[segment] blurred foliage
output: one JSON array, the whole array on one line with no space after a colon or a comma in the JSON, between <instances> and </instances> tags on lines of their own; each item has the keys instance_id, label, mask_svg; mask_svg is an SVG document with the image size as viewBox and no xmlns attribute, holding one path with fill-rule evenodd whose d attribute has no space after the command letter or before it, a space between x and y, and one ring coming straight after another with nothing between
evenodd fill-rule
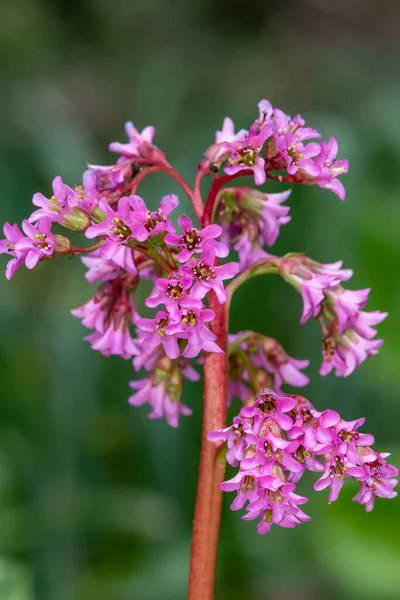
<instances>
[{"instance_id":1,"label":"blurred foliage","mask_svg":"<svg viewBox=\"0 0 400 600\"><path fill-rule=\"evenodd\" d=\"M275 252L302 251L325 263L340 259L355 270L353 288L372 286L369 309L389 310L390 316L379 329L386 342L381 353L349 379L319 378L320 340L316 323L299 326L300 299L279 280L264 277L240 289L233 305L231 331L249 327L277 337L293 357L311 357L309 396L318 408L333 407L349 420L365 414L368 430L376 433L377 449L392 451L394 462L400 463L398 382L400 354L399 202L398 165L400 160L399 3L394 0L295 0L283 2L202 0L198 1L20 0L1 4L0 55L2 79L0 167L2 220L17 221L30 213L30 196L36 191L49 192L51 179L59 173L72 185L78 184L86 161L108 164L107 142L123 138L123 122L132 118L139 127L153 122L157 128L156 143L166 151L171 162L191 180L198 159L227 114L243 127L256 115L256 102L264 96L289 113L299 112L314 126L340 140L340 156L350 158L351 169L345 180L348 194L345 204L325 190L298 187L291 199L293 221L284 227ZM91 296L79 261L61 260L42 265L32 273L21 269L10 283L0 279L0 380L0 600L181 600L185 595L201 426L200 385L188 384L184 399L195 411L175 432L163 422L148 422L146 408L134 409L127 404L128 382L133 376L130 361L100 356L81 340L83 328L68 312ZM292 531L275 528L267 537L256 536L255 527L229 511L230 495L224 499L216 599L281 600L392 600L400 598L400 502L378 501L372 515L350 501L354 491L350 482L336 503L328 507L325 494L312 494L306 510L315 520ZM155 203L161 194L178 189L157 175L140 190ZM300 493L311 493L312 476L301 485Z\"/></svg>"}]
</instances>

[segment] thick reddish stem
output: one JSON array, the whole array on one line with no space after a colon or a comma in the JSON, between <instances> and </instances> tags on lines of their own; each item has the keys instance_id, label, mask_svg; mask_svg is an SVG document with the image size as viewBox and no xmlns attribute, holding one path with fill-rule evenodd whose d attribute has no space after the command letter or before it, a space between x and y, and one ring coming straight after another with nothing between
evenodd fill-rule
<instances>
[{"instance_id":1,"label":"thick reddish stem","mask_svg":"<svg viewBox=\"0 0 400 600\"><path fill-rule=\"evenodd\" d=\"M204 360L204 395L203 418L199 476L194 519L189 582L188 600L212 600L214 596L214 584L218 544L221 503L221 493L217 485L224 479L225 462L218 459L218 445L207 441L207 435L210 431L223 428L226 422L227 395L227 314L225 306L219 304L213 292L210 299L209 305L216 315L210 326L217 337L217 342L224 354L206 353Z\"/></svg>"}]
</instances>

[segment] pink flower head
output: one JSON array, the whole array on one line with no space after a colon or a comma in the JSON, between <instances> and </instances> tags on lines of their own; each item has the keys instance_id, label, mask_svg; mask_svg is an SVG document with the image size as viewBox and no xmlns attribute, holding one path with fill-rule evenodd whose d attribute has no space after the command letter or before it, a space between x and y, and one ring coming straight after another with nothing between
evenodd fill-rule
<instances>
[{"instance_id":1,"label":"pink flower head","mask_svg":"<svg viewBox=\"0 0 400 600\"><path fill-rule=\"evenodd\" d=\"M215 246L213 241L206 241L203 247L202 255L200 259L185 266L183 268L187 274L196 280L190 294L191 298L202 299L212 289L215 293L220 304L226 303L227 296L223 281L233 277L239 272L239 264L234 262L228 263L221 266L215 266Z\"/></svg>"},{"instance_id":2,"label":"pink flower head","mask_svg":"<svg viewBox=\"0 0 400 600\"><path fill-rule=\"evenodd\" d=\"M173 320L168 312L164 311L158 311L155 319L142 318L138 320L136 324L139 330L145 333L141 340L141 345L144 351L152 351L161 344L167 356L171 359L176 359L180 354L180 350L178 342L179 338L186 338L184 326L179 320Z\"/></svg>"},{"instance_id":3,"label":"pink flower head","mask_svg":"<svg viewBox=\"0 0 400 600\"><path fill-rule=\"evenodd\" d=\"M321 134L316 130L305 126L305 121L300 115L296 115L293 119L288 115L279 109L275 108L273 110L273 118L274 126L273 131L275 140L278 141L287 137L285 136L294 136L295 140L299 142L309 139L320 138Z\"/></svg>"},{"instance_id":4,"label":"pink flower head","mask_svg":"<svg viewBox=\"0 0 400 600\"><path fill-rule=\"evenodd\" d=\"M256 185L261 185L265 183L266 179L265 168L265 160L261 155L265 142L271 134L271 125L265 125L256 135L252 134L240 141L225 143L226 148L231 151L227 164L224 168L226 174L230 175L234 175L242 170L249 170L253 171Z\"/></svg>"},{"instance_id":5,"label":"pink flower head","mask_svg":"<svg viewBox=\"0 0 400 600\"><path fill-rule=\"evenodd\" d=\"M306 470L321 473L321 478L313 485L316 491L330 487L329 502L336 500L346 477L354 477L362 486L354 500L365 505L367 510L371 510L376 496L391 498L395 496L394 488L397 484L398 470L384 460L388 454L377 454L370 446L374 440L372 435L358 432L358 428L364 424L364 419L347 422L341 419L337 412L330 410L318 412L307 399L300 396L280 396L264 389L258 396L256 402L249 406L242 407L232 426L222 430L212 432L206 437L213 442L226 442L228 449L226 456L228 462L239 469L234 477L219 486L224 491L237 491L237 496L231 507L234 511L241 508L247 503L245 520L261 518L257 533L267 533L273 523L286 527L292 527L310 518L297 508L307 500L295 494L295 484Z\"/></svg>"},{"instance_id":6,"label":"pink flower head","mask_svg":"<svg viewBox=\"0 0 400 600\"><path fill-rule=\"evenodd\" d=\"M366 475L361 482L359 493L352 500L365 506L366 511L369 512L373 509L376 497L391 499L398 495L394 490L398 483L397 478L399 474L399 470L385 460L389 455L389 453L374 453L372 457L364 465Z\"/></svg>"},{"instance_id":7,"label":"pink flower head","mask_svg":"<svg viewBox=\"0 0 400 600\"><path fill-rule=\"evenodd\" d=\"M57 175L52 183L53 194L49 199L40 193L34 193L32 200L33 204L39 208L32 213L29 218L29 222L33 223L44 217L48 217L52 221L61 221L65 213L69 211L68 198L72 196L73 192L71 188L64 184L61 177Z\"/></svg>"},{"instance_id":8,"label":"pink flower head","mask_svg":"<svg viewBox=\"0 0 400 600\"><path fill-rule=\"evenodd\" d=\"M339 377L346 377L352 373L368 358L378 353L379 349L383 343L383 340L371 340L358 335L356 331L351 329L347 329L342 336L338 333L334 334L327 334L323 341L323 363L320 369L320 374L324 376L331 372L332 368L336 370L335 374Z\"/></svg>"},{"instance_id":9,"label":"pink flower head","mask_svg":"<svg viewBox=\"0 0 400 600\"><path fill-rule=\"evenodd\" d=\"M341 455L340 453L332 452L326 462L326 467L322 476L314 485L314 490L319 491L324 489L330 486L330 491L328 499L329 504L335 501L338 497L346 477L353 477L362 481L366 476L366 470L362 467L353 465L351 461L346 457Z\"/></svg>"},{"instance_id":10,"label":"pink flower head","mask_svg":"<svg viewBox=\"0 0 400 600\"><path fill-rule=\"evenodd\" d=\"M114 142L109 145L109 151L118 153L123 156L129 158L146 158L151 154L154 147L152 143L155 133L155 128L152 126L148 126L143 129L141 133L135 128L132 122L127 122L125 125L125 131L128 138L129 142L124 144L118 142Z\"/></svg>"},{"instance_id":11,"label":"pink flower head","mask_svg":"<svg viewBox=\"0 0 400 600\"><path fill-rule=\"evenodd\" d=\"M229 252L228 248L223 244L214 240L221 235L222 231L221 227L215 224L207 226L200 230L194 228L192 220L185 215L181 215L178 219L179 224L182 229L182 233L180 236L172 233L168 234L165 238L166 243L180 247L182 249L177 256L178 260L183 263L189 260L194 254L202 252L205 242L208 242L214 250L216 256L221 257L226 257Z\"/></svg>"},{"instance_id":12,"label":"pink flower head","mask_svg":"<svg viewBox=\"0 0 400 600\"><path fill-rule=\"evenodd\" d=\"M260 489L259 474L255 469L253 470L239 470L237 474L231 479L220 484L219 487L222 491L229 492L236 491L237 493L236 497L230 507L233 510L241 510L247 502L255 502L258 498L258 494Z\"/></svg>"},{"instance_id":13,"label":"pink flower head","mask_svg":"<svg viewBox=\"0 0 400 600\"><path fill-rule=\"evenodd\" d=\"M82 185L76 186L72 193L71 203L80 210L89 214L99 205L99 201L97 189L96 175L92 171L86 170L83 174Z\"/></svg>"},{"instance_id":14,"label":"pink flower head","mask_svg":"<svg viewBox=\"0 0 400 600\"><path fill-rule=\"evenodd\" d=\"M141 197L135 195L131 197L131 207L134 209L133 218L136 224L134 228L134 236L138 241L142 242L146 240L150 237L162 233L174 233L176 229L168 217L179 204L179 200L177 196L173 194L169 194L162 198L160 204L160 208L155 211L149 210Z\"/></svg>"},{"instance_id":15,"label":"pink flower head","mask_svg":"<svg viewBox=\"0 0 400 600\"><path fill-rule=\"evenodd\" d=\"M165 328L166 333L174 335L176 334L183 338L187 339L187 344L185 349L182 354L185 358L194 358L202 351L217 353L223 352L215 342L216 338L215 334L209 330L206 324L214 319L215 313L209 309L198 309L193 307L192 309L185 308L181 312L181 317L179 321L171 324Z\"/></svg>"},{"instance_id":16,"label":"pink flower head","mask_svg":"<svg viewBox=\"0 0 400 600\"><path fill-rule=\"evenodd\" d=\"M33 269L41 259L48 258L53 255L55 248L55 240L51 230L51 221L48 217L44 217L34 226L27 220L22 221L22 228L25 234L25 237L16 224L12 225L5 223L3 230L6 237L4 240L0 240L0 254L4 253L13 257L9 262L6 269L6 275L7 279L11 279L17 268L24 263L28 269Z\"/></svg>"},{"instance_id":17,"label":"pink flower head","mask_svg":"<svg viewBox=\"0 0 400 600\"><path fill-rule=\"evenodd\" d=\"M23 264L25 255L21 252L17 253L15 247L18 241L24 239L24 237L17 224L10 225L10 224L6 222L3 227L3 231L6 239L0 240L0 254L6 254L12 258L9 261L6 268L6 277L9 281L19 266Z\"/></svg>"},{"instance_id":18,"label":"pink flower head","mask_svg":"<svg viewBox=\"0 0 400 600\"><path fill-rule=\"evenodd\" d=\"M336 161L336 157L338 150L338 145L335 138L331 137L329 143L321 142L320 152L315 159L315 163L319 169L319 173L315 177L315 182L319 187L328 189L334 192L341 200L345 200L345 190L343 184L336 178L339 176L348 172L349 163L346 159Z\"/></svg>"},{"instance_id":19,"label":"pink flower head","mask_svg":"<svg viewBox=\"0 0 400 600\"><path fill-rule=\"evenodd\" d=\"M195 308L202 308L202 301L196 300L191 296L187 295L193 283L193 278L187 275L181 270L171 272L167 278L158 278L155 282L155 288L152 295L146 299L146 305L153 308L162 304L166 306L171 317L175 320L179 320L181 317L180 307Z\"/></svg>"},{"instance_id":20,"label":"pink flower head","mask_svg":"<svg viewBox=\"0 0 400 600\"><path fill-rule=\"evenodd\" d=\"M182 355L190 359L196 357L201 351L217 353L221 353L223 352L216 343L216 335L207 328L206 324L214 319L215 313L209 309L198 310L199 309L187 310L183 312L183 317L182 321L185 325L186 332L188 337L188 343Z\"/></svg>"},{"instance_id":21,"label":"pink flower head","mask_svg":"<svg viewBox=\"0 0 400 600\"><path fill-rule=\"evenodd\" d=\"M261 497L250 503L247 507L248 513L241 518L244 520L252 520L260 518L257 528L257 533L261 535L269 532L273 524L286 528L294 528L296 525L313 520L297 506L306 503L308 499L294 493L295 485L291 483L283 483L278 489L271 489L265 488Z\"/></svg>"},{"instance_id":22,"label":"pink flower head","mask_svg":"<svg viewBox=\"0 0 400 600\"><path fill-rule=\"evenodd\" d=\"M282 430L287 431L293 427L293 421L292 417L287 415L296 406L296 402L291 396L281 396L269 390L261 390L257 400L252 406L244 406L240 412L241 416L245 418L258 418L262 421L268 418L273 419Z\"/></svg>"},{"instance_id":23,"label":"pink flower head","mask_svg":"<svg viewBox=\"0 0 400 600\"><path fill-rule=\"evenodd\" d=\"M130 238L139 241L143 241L143 237L141 234L141 225L134 219L133 210L133 196L124 196L119 200L117 210L115 210L104 200L100 201L99 206L105 215L105 219L99 223L88 228L85 232L86 237L90 239L102 236L106 236L106 241L99 251L99 256L105 260L113 260L123 266L121 258L120 248L127 243Z\"/></svg>"}]
</instances>

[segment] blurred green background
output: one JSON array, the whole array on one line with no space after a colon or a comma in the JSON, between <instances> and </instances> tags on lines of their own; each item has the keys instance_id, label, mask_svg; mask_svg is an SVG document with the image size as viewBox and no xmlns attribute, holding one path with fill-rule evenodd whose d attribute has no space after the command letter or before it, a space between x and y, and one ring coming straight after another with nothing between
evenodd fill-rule
<instances>
[{"instance_id":1,"label":"blurred green background","mask_svg":"<svg viewBox=\"0 0 400 600\"><path fill-rule=\"evenodd\" d=\"M332 193L316 188L296 188L290 200L293 221L283 228L275 252L303 251L324 263L341 259L356 271L349 288L372 287L368 309L387 310L391 314L379 329L386 341L380 354L348 379L319 378L320 336L316 322L300 327L301 300L277 278L262 278L239 290L233 305L231 331L250 327L276 337L293 357L312 359L306 393L318 408L337 408L346 420L365 415L378 449L393 452L393 462L400 464L399 418L400 302L399 260L400 64L400 3L369 0L203 1L7 0L1 6L0 33L1 84L0 127L1 221L19 221L31 212L30 197L38 190L48 195L52 178L60 173L70 185L78 184L86 162L109 164L108 141L124 140L123 123L131 118L139 128L151 123L157 126L156 143L167 152L168 159L191 181L201 152L212 142L224 116L231 115L238 127L246 127L257 114L257 100L266 97L289 114L299 112L327 138L333 133L339 140L341 157L349 157L352 169L344 179L348 195L343 205ZM128 381L134 377L130 361L102 356L80 340L85 330L68 311L86 301L92 292L78 258L41 264L33 273L21 268L10 283L0 278L0 600L180 600L185 598L201 426L200 385L188 384L184 401L195 410L192 418L183 418L177 432L162 422L148 422L146 409L128 406ZM225 495L215 599L281 600L400 599L400 501L378 501L372 515L350 501L356 490L349 481L337 502L328 507L326 493L312 493L312 475L301 484L299 493L312 494L306 510L315 520L291 531L274 528L268 536L257 536L254 524L241 521L228 507L234 495ZM162 194L177 190L175 184L158 175L139 190L154 205Z\"/></svg>"}]
</instances>

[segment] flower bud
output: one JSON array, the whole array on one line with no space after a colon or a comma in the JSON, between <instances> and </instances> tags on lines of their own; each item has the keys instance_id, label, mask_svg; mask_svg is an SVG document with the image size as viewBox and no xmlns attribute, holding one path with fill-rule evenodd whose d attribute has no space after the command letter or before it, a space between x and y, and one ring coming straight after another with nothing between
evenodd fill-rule
<instances>
[{"instance_id":1,"label":"flower bud","mask_svg":"<svg viewBox=\"0 0 400 600\"><path fill-rule=\"evenodd\" d=\"M91 220L88 214L75 207L73 209L73 214L66 214L63 218L60 224L65 227L71 230L79 232L84 232L91 224Z\"/></svg>"},{"instance_id":2,"label":"flower bud","mask_svg":"<svg viewBox=\"0 0 400 600\"><path fill-rule=\"evenodd\" d=\"M56 234L54 235L55 249L55 253L60 254L67 254L70 252L71 248L71 243L69 239L64 236Z\"/></svg>"}]
</instances>

